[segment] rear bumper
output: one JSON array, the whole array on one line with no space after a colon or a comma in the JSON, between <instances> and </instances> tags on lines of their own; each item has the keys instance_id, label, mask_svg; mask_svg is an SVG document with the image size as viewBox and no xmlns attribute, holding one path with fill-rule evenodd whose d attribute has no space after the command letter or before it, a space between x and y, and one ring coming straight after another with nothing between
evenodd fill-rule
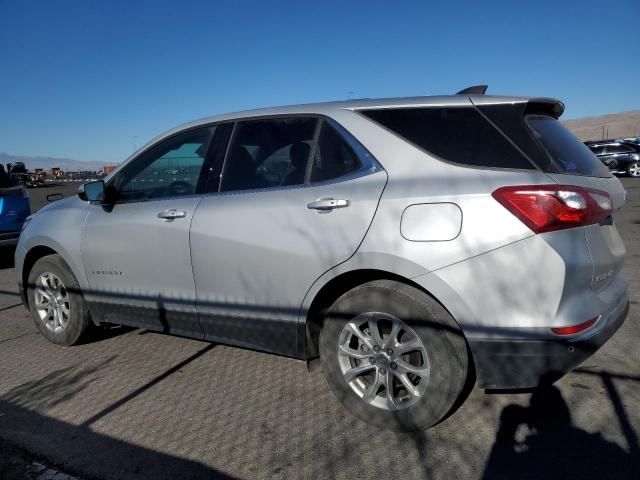
<instances>
[{"instance_id":1,"label":"rear bumper","mask_svg":"<svg viewBox=\"0 0 640 480\"><path fill-rule=\"evenodd\" d=\"M20 235L20 231L13 231L9 232L0 232L0 247L7 246L12 246L17 244Z\"/></svg>"},{"instance_id":2,"label":"rear bumper","mask_svg":"<svg viewBox=\"0 0 640 480\"><path fill-rule=\"evenodd\" d=\"M474 357L478 386L487 389L517 389L530 388L555 381L576 367L595 352L620 328L629 311L629 303L626 293L615 308L594 327L594 333L587 332L576 339L548 340L469 339L469 345Z\"/></svg>"}]
</instances>

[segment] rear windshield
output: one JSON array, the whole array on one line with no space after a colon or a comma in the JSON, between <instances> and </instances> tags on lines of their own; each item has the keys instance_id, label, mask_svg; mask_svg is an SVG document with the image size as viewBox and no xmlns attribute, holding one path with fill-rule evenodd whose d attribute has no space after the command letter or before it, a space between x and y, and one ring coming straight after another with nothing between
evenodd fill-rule
<instances>
[{"instance_id":1,"label":"rear windshield","mask_svg":"<svg viewBox=\"0 0 640 480\"><path fill-rule=\"evenodd\" d=\"M448 161L471 166L522 169L533 169L537 168L473 107L430 107L422 108L364 110L361 113L426 151Z\"/></svg>"},{"instance_id":2,"label":"rear windshield","mask_svg":"<svg viewBox=\"0 0 640 480\"><path fill-rule=\"evenodd\" d=\"M581 142L564 126L554 118L544 115L526 115L526 122L530 126L534 136L540 143L553 161L556 173L583 175L588 176L606 177L610 176L609 171L587 146Z\"/></svg>"}]
</instances>

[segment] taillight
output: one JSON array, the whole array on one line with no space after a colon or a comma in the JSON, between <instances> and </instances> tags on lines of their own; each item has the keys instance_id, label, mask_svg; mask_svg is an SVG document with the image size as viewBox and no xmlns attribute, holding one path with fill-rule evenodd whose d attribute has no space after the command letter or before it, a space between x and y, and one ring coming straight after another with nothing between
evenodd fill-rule
<instances>
[{"instance_id":1,"label":"taillight","mask_svg":"<svg viewBox=\"0 0 640 480\"><path fill-rule=\"evenodd\" d=\"M612 213L612 202L607 192L583 187L566 185L527 185L525 186L509 186L500 188L493 192L492 196L509 211L536 233L540 233L600 223Z\"/></svg>"}]
</instances>

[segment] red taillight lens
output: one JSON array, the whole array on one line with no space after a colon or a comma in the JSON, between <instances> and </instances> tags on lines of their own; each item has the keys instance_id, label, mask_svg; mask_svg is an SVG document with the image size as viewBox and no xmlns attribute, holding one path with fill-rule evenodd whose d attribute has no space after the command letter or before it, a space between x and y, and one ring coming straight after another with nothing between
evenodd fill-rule
<instances>
[{"instance_id":1,"label":"red taillight lens","mask_svg":"<svg viewBox=\"0 0 640 480\"><path fill-rule=\"evenodd\" d=\"M563 336L576 334L584 331L592 327L598 321L600 317L594 318L579 324L565 327L559 327L551 328L552 332L557 335Z\"/></svg>"},{"instance_id":2,"label":"red taillight lens","mask_svg":"<svg viewBox=\"0 0 640 480\"><path fill-rule=\"evenodd\" d=\"M610 215L612 211L612 203L608 194L603 191L583 187L564 185L528 185L502 187L493 192L492 196L533 231L539 233L599 223Z\"/></svg>"}]
</instances>

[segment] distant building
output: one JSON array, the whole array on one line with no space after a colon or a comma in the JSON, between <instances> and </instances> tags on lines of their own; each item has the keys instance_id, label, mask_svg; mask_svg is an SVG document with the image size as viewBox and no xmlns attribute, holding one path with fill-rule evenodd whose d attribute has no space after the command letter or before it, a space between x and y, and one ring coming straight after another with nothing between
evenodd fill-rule
<instances>
[{"instance_id":1,"label":"distant building","mask_svg":"<svg viewBox=\"0 0 640 480\"><path fill-rule=\"evenodd\" d=\"M40 168L36 168L33 173L30 174L30 178L32 182L43 183L44 183L46 175L45 174L44 169Z\"/></svg>"},{"instance_id":2,"label":"distant building","mask_svg":"<svg viewBox=\"0 0 640 480\"><path fill-rule=\"evenodd\" d=\"M50 172L52 177L55 179L59 178L63 175L63 171L58 167L53 167Z\"/></svg>"},{"instance_id":3,"label":"distant building","mask_svg":"<svg viewBox=\"0 0 640 480\"><path fill-rule=\"evenodd\" d=\"M112 172L116 169L116 166L114 165L109 165L107 166L102 166L100 170L103 175L107 175Z\"/></svg>"}]
</instances>

